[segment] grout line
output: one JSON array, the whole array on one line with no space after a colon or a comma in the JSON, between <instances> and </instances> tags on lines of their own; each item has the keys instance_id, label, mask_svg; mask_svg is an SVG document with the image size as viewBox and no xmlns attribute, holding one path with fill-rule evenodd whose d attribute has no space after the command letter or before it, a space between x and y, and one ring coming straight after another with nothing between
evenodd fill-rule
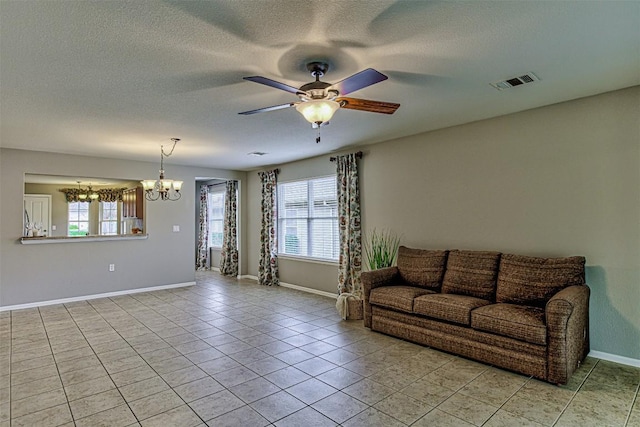
<instances>
[{"instance_id":1,"label":"grout line","mask_svg":"<svg viewBox=\"0 0 640 427\"><path fill-rule=\"evenodd\" d=\"M636 386L636 391L634 397L634 398L631 403L630 408L625 421L624 426L629 426L629 423L634 406L639 397L640 389L640 381L637 387Z\"/></svg>"},{"instance_id":2,"label":"grout line","mask_svg":"<svg viewBox=\"0 0 640 427\"><path fill-rule=\"evenodd\" d=\"M553 426L557 424L561 417L569 406L573 401L575 397L578 393L593 371L600 361L599 359L596 359L596 361L582 381L581 381L579 386L576 389L571 398L560 412L554 421L551 425Z\"/></svg>"}]
</instances>

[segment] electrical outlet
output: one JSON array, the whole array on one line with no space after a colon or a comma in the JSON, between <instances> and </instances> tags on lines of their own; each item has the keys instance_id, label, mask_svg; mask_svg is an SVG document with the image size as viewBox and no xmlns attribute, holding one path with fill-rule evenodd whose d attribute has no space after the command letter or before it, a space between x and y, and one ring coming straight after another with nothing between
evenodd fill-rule
<instances>
[{"instance_id":1,"label":"electrical outlet","mask_svg":"<svg viewBox=\"0 0 640 427\"><path fill-rule=\"evenodd\" d=\"M173 232L179 232L180 230L180 226L178 225L173 225Z\"/></svg>"},{"instance_id":2,"label":"electrical outlet","mask_svg":"<svg viewBox=\"0 0 640 427\"><path fill-rule=\"evenodd\" d=\"M115 264L109 264L109 270L110 272L114 272L115 270Z\"/></svg>"},{"instance_id":3,"label":"electrical outlet","mask_svg":"<svg viewBox=\"0 0 640 427\"><path fill-rule=\"evenodd\" d=\"M52 225L52 228L51 226L52 231L56 231L57 227L56 225Z\"/></svg>"}]
</instances>

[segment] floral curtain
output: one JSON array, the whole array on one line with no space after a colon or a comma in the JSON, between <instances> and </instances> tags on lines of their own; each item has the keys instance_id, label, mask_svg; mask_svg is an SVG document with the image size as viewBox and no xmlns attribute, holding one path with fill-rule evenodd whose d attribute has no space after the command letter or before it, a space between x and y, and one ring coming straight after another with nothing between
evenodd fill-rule
<instances>
[{"instance_id":1,"label":"floral curtain","mask_svg":"<svg viewBox=\"0 0 640 427\"><path fill-rule=\"evenodd\" d=\"M229 276L238 276L238 261L237 238L237 202L236 198L237 188L237 181L226 181L225 205L223 231L223 238L220 263L220 273Z\"/></svg>"},{"instance_id":2,"label":"floral curtain","mask_svg":"<svg viewBox=\"0 0 640 427\"><path fill-rule=\"evenodd\" d=\"M258 280L261 285L274 286L279 286L277 255L276 236L276 226L277 222L276 207L277 170L270 170L272 171L259 172L262 190L262 202L261 206L262 216L262 225L260 239L260 254L258 274Z\"/></svg>"},{"instance_id":3,"label":"floral curtain","mask_svg":"<svg viewBox=\"0 0 640 427\"><path fill-rule=\"evenodd\" d=\"M96 201L103 202L115 202L123 200L123 193L127 188L103 188L90 191L98 195ZM79 194L87 194L88 189L71 188L63 188L58 190L59 191L65 194L65 198L67 202L72 203L70 202L86 201L79 198Z\"/></svg>"},{"instance_id":4,"label":"floral curtain","mask_svg":"<svg viewBox=\"0 0 640 427\"><path fill-rule=\"evenodd\" d=\"M209 192L208 185L202 184L200 188L199 219L198 247L197 251L196 266L197 270L208 270L208 257L209 253L208 242L208 237L209 233L208 226L208 196Z\"/></svg>"},{"instance_id":5,"label":"floral curtain","mask_svg":"<svg viewBox=\"0 0 640 427\"><path fill-rule=\"evenodd\" d=\"M336 157L337 167L337 186L338 208L339 243L340 247L339 261L338 290L339 294L346 293L351 294L357 298L361 298L362 291L360 278L362 262L361 212L360 205L358 168L357 161L357 153Z\"/></svg>"}]
</instances>

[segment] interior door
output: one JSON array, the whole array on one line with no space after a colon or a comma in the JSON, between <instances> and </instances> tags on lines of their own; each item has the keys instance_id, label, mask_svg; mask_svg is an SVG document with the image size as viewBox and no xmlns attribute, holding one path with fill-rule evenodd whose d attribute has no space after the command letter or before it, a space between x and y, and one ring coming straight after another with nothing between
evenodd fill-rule
<instances>
[{"instance_id":1,"label":"interior door","mask_svg":"<svg viewBox=\"0 0 640 427\"><path fill-rule=\"evenodd\" d=\"M24 194L24 214L25 236L29 227L32 231L37 230L37 235L49 236L51 227L51 195Z\"/></svg>"}]
</instances>

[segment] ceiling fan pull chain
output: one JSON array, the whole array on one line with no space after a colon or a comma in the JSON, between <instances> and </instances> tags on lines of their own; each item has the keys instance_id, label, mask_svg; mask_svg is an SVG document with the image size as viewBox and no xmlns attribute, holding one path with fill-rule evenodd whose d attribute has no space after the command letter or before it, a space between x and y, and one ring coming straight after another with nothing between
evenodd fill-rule
<instances>
[{"instance_id":1,"label":"ceiling fan pull chain","mask_svg":"<svg viewBox=\"0 0 640 427\"><path fill-rule=\"evenodd\" d=\"M319 143L321 139L320 130L320 126L318 126L317 131L316 143Z\"/></svg>"}]
</instances>

